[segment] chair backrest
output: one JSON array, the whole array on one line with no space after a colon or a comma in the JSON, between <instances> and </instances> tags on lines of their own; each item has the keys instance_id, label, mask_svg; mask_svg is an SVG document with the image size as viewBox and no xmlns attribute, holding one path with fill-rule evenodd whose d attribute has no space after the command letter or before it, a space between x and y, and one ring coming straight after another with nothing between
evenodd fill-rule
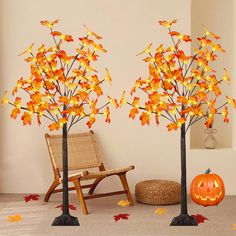
<instances>
[{"instance_id":1,"label":"chair backrest","mask_svg":"<svg viewBox=\"0 0 236 236\"><path fill-rule=\"evenodd\" d=\"M98 145L97 145L93 131L90 132L71 134L68 135L68 170L85 169L89 168L100 167L102 164L101 154ZM53 164L54 169L61 171L63 166L62 163L62 135L49 135L47 134L45 135L52 164Z\"/></svg>"}]
</instances>

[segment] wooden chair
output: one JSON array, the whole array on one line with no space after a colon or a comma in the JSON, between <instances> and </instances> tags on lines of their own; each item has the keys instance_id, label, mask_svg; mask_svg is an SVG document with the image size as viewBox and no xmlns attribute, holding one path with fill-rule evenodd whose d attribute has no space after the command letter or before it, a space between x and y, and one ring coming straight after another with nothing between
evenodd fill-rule
<instances>
[{"instance_id":1,"label":"wooden chair","mask_svg":"<svg viewBox=\"0 0 236 236\"><path fill-rule=\"evenodd\" d=\"M69 190L76 190L80 204L84 214L88 214L87 206L86 205L85 200L102 197L119 194L126 194L128 200L131 206L135 205L134 204L129 188L126 177L126 173L134 168L134 166L130 166L125 168L110 170L106 170L104 166L99 148L96 142L94 132L90 131L85 133L71 134L68 135L68 170L78 170L79 172L75 174L69 174L68 181L73 183L74 187L69 187ZM62 182L63 180L60 173L62 170L62 135L52 135L46 134L45 136L47 144L54 173L54 180L52 184L46 194L44 200L47 203L52 193L62 192L62 189L56 189ZM98 184L105 178L113 175L117 175L120 179L124 190L120 191L104 193L100 194L94 194L94 191ZM91 180L95 179L93 183L91 184L82 185L80 181ZM82 189L86 189L84 188L89 188L88 195L84 196ZM98 171L88 171L92 168L98 168Z\"/></svg>"}]
</instances>

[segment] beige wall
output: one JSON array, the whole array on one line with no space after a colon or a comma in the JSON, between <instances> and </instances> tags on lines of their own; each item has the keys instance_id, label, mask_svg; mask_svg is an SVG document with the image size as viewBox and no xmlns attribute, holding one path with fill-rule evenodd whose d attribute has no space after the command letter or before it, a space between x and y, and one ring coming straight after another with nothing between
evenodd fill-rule
<instances>
[{"instance_id":1,"label":"beige wall","mask_svg":"<svg viewBox=\"0 0 236 236\"><path fill-rule=\"evenodd\" d=\"M124 89L131 88L135 79L146 74L147 70L141 58L135 57L136 53L143 49L151 41L156 45L162 42L171 43L165 34L165 30L157 25L158 20L178 18L178 30L189 33L191 28L191 8L189 0L125 0L61 1L52 1L43 0L39 1L25 0L18 1L17 0L0 1L1 20L0 55L0 94L7 89L11 89L18 76L28 74L28 69L22 59L16 56L20 52L29 44L34 41L39 45L47 40L47 30L39 25L40 19L49 19L60 18L59 28L76 36L83 33L83 24L85 23L104 37L104 44L110 53L103 57L100 64L102 69L108 64L114 81L112 87L106 87L108 93L118 97ZM132 190L137 182L144 179L168 179L179 180L180 174L179 139L179 133L167 133L164 122L160 128L156 128L154 123L151 127L141 127L138 121L134 122L128 118L128 107L122 110L112 112L112 123L108 126L100 119L93 128L97 135L103 151L105 161L108 167L113 168L133 164L137 167L128 177ZM31 127L23 127L20 121L9 120L9 108L0 109L0 192L45 192L51 182L52 174L45 143L43 136L47 129L46 123L39 128L35 125ZM210 167L222 175L225 181L228 194L236 194L232 176L236 165L235 152L230 148L229 150L216 150L209 152L202 150L191 150L188 154L188 176L189 182L197 174ZM112 182L106 181L99 189L111 188L117 180L112 178ZM85 125L81 124L75 128L73 132L86 130ZM229 26L223 22L220 28ZM200 24L204 22L196 21ZM185 49L190 52L190 48Z\"/></svg>"}]
</instances>

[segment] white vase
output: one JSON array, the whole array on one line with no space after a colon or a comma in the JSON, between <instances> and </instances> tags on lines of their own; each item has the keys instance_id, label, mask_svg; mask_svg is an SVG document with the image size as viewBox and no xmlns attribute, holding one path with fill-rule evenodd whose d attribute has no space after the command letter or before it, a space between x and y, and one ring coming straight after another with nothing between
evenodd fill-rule
<instances>
[{"instance_id":1,"label":"white vase","mask_svg":"<svg viewBox=\"0 0 236 236\"><path fill-rule=\"evenodd\" d=\"M213 128L207 128L205 131L205 132L207 135L206 140L205 138L204 144L207 149L215 149L217 145L217 142L214 136L212 135L217 132L217 130Z\"/></svg>"}]
</instances>

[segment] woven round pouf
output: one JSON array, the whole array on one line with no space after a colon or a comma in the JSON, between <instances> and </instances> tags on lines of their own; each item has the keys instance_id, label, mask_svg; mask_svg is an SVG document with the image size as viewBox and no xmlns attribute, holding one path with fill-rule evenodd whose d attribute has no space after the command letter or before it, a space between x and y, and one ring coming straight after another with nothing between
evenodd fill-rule
<instances>
[{"instance_id":1,"label":"woven round pouf","mask_svg":"<svg viewBox=\"0 0 236 236\"><path fill-rule=\"evenodd\" d=\"M136 184L135 188L135 192L136 200L141 203L155 205L165 205L176 204L180 202L181 198L181 186L178 182L165 180L146 180Z\"/></svg>"}]
</instances>

